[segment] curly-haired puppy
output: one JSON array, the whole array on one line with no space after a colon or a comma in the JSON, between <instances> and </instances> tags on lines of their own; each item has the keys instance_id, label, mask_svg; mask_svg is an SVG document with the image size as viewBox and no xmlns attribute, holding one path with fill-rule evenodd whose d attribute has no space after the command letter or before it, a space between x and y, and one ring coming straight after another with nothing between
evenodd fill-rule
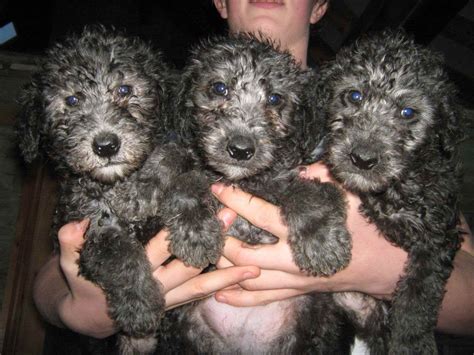
<instances>
[{"instance_id":1,"label":"curly-haired puppy","mask_svg":"<svg viewBox=\"0 0 474 355\"><path fill-rule=\"evenodd\" d=\"M347 307L369 339L373 352L397 354L417 353L434 354L436 350L433 333L446 282L452 269L452 261L461 240L456 226L458 222L458 192L460 181L460 166L458 160L457 144L460 140L459 115L454 96L455 91L444 70L441 57L418 45L400 31L387 31L366 37L340 52L335 60L322 70L323 79L317 93L318 98L326 96L321 102L328 112L327 161L335 178L349 190L359 195L362 201L361 211L370 221L374 222L387 239L407 251L409 258L387 311L383 303L359 294L343 294L335 298ZM389 339L384 346L382 338Z\"/></svg>"},{"instance_id":2,"label":"curly-haired puppy","mask_svg":"<svg viewBox=\"0 0 474 355\"><path fill-rule=\"evenodd\" d=\"M241 35L230 40L218 37L209 41L194 49L191 59L182 76L182 86L178 95L177 108L181 133L191 142L205 169L212 178L236 186L282 207L282 217L290 229L289 242L294 253L295 261L301 269L315 275L329 275L346 266L350 257L350 237L344 226L345 218L345 206L343 202L333 203L341 200L341 193L331 184L323 184L299 179L297 169L306 153L313 150L322 134L324 125L319 114L313 114L312 105L308 98L310 90L308 84L313 72L302 70L292 59L291 54L278 52L268 40L258 40L250 35ZM242 219L233 224L231 233L251 244L277 242L277 238L252 227Z\"/></svg>"},{"instance_id":3,"label":"curly-haired puppy","mask_svg":"<svg viewBox=\"0 0 474 355\"><path fill-rule=\"evenodd\" d=\"M314 150L324 126L318 115L314 115L309 97L312 73L301 69L289 53L279 51L267 40L259 40L249 34L233 37L217 37L204 42L195 48L182 76L182 86L177 95L178 130L193 146L211 179L234 185L281 206L283 220L288 224L290 232L289 241L297 264L304 270L314 274L328 275L345 266L350 258L350 239L345 227L345 206L340 193L332 184L325 184L299 179L297 168L306 152ZM342 322L329 295L303 296L262 307L236 308L217 303L213 297L169 314L169 328L161 327L163 352L178 353L189 350L199 353L221 354L226 353L297 353L310 350L324 354L341 351L348 346L341 340ZM275 243L276 238L252 226L241 217L227 233L250 243ZM176 334L184 334L176 340Z\"/></svg>"},{"instance_id":4,"label":"curly-haired puppy","mask_svg":"<svg viewBox=\"0 0 474 355\"><path fill-rule=\"evenodd\" d=\"M207 180L192 169L193 163L184 150L172 143L164 144L166 122L165 107L170 71L163 62L159 53L138 38L129 38L115 31L98 26L86 28L80 36L72 36L50 49L39 71L20 97L23 108L19 121L20 148L27 162L33 160L41 150L54 162L60 182L59 204L55 222L56 228L72 220L91 219L79 260L79 273L102 288L106 296L110 315L119 330L125 335L121 340L121 351L125 353L149 352L154 348L154 335L164 308L164 299L159 285L154 279L143 246L163 225L170 228L170 245L186 256L185 261L194 265L203 266L216 261L222 244L219 224L207 206L194 210L208 186ZM193 234L189 236L186 227L189 220L193 221ZM193 206L193 216L188 215L189 205ZM194 250L200 250L199 258L193 255ZM198 219L202 228L195 228Z\"/></svg>"}]
</instances>

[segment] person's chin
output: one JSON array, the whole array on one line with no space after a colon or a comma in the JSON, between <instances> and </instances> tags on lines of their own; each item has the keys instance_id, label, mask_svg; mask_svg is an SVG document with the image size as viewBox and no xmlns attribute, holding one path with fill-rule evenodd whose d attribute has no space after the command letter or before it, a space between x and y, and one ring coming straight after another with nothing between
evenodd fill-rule
<instances>
[{"instance_id":1,"label":"person's chin","mask_svg":"<svg viewBox=\"0 0 474 355\"><path fill-rule=\"evenodd\" d=\"M266 36L273 37L281 31L281 26L278 22L277 20L267 17L260 17L254 21L251 30L251 32L255 33L259 33L264 35Z\"/></svg>"}]
</instances>

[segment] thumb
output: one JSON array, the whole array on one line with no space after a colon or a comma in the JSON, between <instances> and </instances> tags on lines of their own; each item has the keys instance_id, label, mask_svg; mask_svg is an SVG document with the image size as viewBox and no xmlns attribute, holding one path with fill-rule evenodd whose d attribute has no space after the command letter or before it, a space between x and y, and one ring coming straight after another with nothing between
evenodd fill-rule
<instances>
[{"instance_id":1,"label":"thumb","mask_svg":"<svg viewBox=\"0 0 474 355\"><path fill-rule=\"evenodd\" d=\"M62 263L68 263L75 262L78 258L79 254L78 253L82 246L84 242L84 235L88 227L90 221L89 219L85 219L81 221L75 221L62 226L58 232L58 237L60 249Z\"/></svg>"}]
</instances>

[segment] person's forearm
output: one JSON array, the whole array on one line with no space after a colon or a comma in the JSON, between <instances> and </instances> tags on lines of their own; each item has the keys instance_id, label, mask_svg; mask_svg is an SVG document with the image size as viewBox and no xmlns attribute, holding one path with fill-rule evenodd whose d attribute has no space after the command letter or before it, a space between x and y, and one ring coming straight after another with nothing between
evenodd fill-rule
<instances>
[{"instance_id":1,"label":"person's forearm","mask_svg":"<svg viewBox=\"0 0 474 355\"><path fill-rule=\"evenodd\" d=\"M33 292L34 301L38 310L46 322L62 328L68 328L77 332L98 338L102 338L111 335L115 332L112 322L104 310L106 307L96 300L88 301L87 297L73 297L59 265L59 257L55 256L48 261L41 269L36 277Z\"/></svg>"},{"instance_id":2,"label":"person's forearm","mask_svg":"<svg viewBox=\"0 0 474 355\"><path fill-rule=\"evenodd\" d=\"M438 320L437 330L442 332L459 335L474 336L474 257L461 249L457 254L454 263L454 269L450 277L446 286L446 292L439 315Z\"/></svg>"}]
</instances>

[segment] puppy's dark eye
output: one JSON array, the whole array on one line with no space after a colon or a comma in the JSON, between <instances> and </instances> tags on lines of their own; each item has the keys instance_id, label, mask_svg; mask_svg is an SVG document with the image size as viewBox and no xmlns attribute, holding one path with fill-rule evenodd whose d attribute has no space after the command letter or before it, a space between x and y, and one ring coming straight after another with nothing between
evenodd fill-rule
<instances>
[{"instance_id":1,"label":"puppy's dark eye","mask_svg":"<svg viewBox=\"0 0 474 355\"><path fill-rule=\"evenodd\" d=\"M413 108L407 107L405 108L403 108L400 113L403 118L407 118L408 119L413 118L416 112Z\"/></svg>"},{"instance_id":2,"label":"puppy's dark eye","mask_svg":"<svg viewBox=\"0 0 474 355\"><path fill-rule=\"evenodd\" d=\"M212 85L213 89L214 92L218 95L223 96L227 96L228 92L228 89L225 83L221 82L217 82Z\"/></svg>"},{"instance_id":3,"label":"puppy's dark eye","mask_svg":"<svg viewBox=\"0 0 474 355\"><path fill-rule=\"evenodd\" d=\"M132 91L132 87L128 85L120 85L117 90L118 94L123 97L130 95Z\"/></svg>"},{"instance_id":4,"label":"puppy's dark eye","mask_svg":"<svg viewBox=\"0 0 474 355\"><path fill-rule=\"evenodd\" d=\"M361 92L356 90L351 90L353 91L350 91L348 96L349 100L353 103L357 103L357 104L361 102L363 98L362 94Z\"/></svg>"},{"instance_id":5,"label":"puppy's dark eye","mask_svg":"<svg viewBox=\"0 0 474 355\"><path fill-rule=\"evenodd\" d=\"M280 95L276 93L273 93L269 95L267 99L268 104L275 106L279 104L281 101L282 100L281 95Z\"/></svg>"},{"instance_id":6,"label":"puppy's dark eye","mask_svg":"<svg viewBox=\"0 0 474 355\"><path fill-rule=\"evenodd\" d=\"M78 105L79 101L79 98L77 96L73 95L66 97L65 100L66 105L70 106L74 106Z\"/></svg>"}]
</instances>

